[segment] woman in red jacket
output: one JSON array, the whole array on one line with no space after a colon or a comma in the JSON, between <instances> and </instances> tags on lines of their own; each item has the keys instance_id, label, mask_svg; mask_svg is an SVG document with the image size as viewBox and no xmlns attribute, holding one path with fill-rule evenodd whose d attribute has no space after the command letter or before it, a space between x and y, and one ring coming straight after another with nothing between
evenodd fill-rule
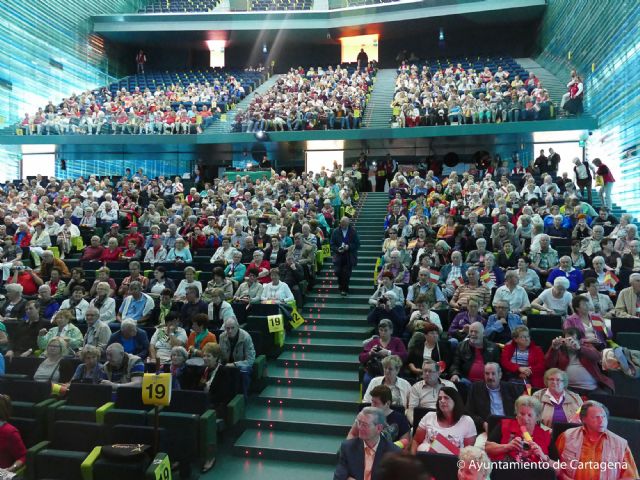
<instances>
[{"instance_id":1,"label":"woman in red jacket","mask_svg":"<svg viewBox=\"0 0 640 480\"><path fill-rule=\"evenodd\" d=\"M23 466L26 460L26 449L18 430L8 422L11 416L11 399L6 395L0 394L0 469L5 469L10 472L15 472Z\"/></svg>"},{"instance_id":2,"label":"woman in red jacket","mask_svg":"<svg viewBox=\"0 0 640 480\"><path fill-rule=\"evenodd\" d=\"M520 326L515 328L512 334L512 341L506 344L501 353L501 365L505 372L507 379L513 382L521 382L525 384L529 384L534 388L544 388L544 380L543 378L545 369L544 358L544 353L541 348L533 343L530 338L529 329L525 326Z\"/></svg>"},{"instance_id":3,"label":"woman in red jacket","mask_svg":"<svg viewBox=\"0 0 640 480\"><path fill-rule=\"evenodd\" d=\"M14 236L14 241L17 246L21 248L27 248L30 246L31 238L32 237L30 232L29 227L26 223L20 223L17 231Z\"/></svg>"},{"instance_id":4,"label":"woman in red jacket","mask_svg":"<svg viewBox=\"0 0 640 480\"><path fill-rule=\"evenodd\" d=\"M492 461L514 461L526 463L533 462L549 462L550 449L554 448L551 441L551 431L547 428L539 425L543 405L534 397L523 395L516 400L515 405L516 419L507 418L503 419L489 432L485 446L486 453Z\"/></svg>"},{"instance_id":5,"label":"woman in red jacket","mask_svg":"<svg viewBox=\"0 0 640 480\"><path fill-rule=\"evenodd\" d=\"M122 248L118 246L118 239L111 237L108 242L108 247L103 251L99 261L106 262L112 262L120 260L122 252Z\"/></svg>"}]
</instances>

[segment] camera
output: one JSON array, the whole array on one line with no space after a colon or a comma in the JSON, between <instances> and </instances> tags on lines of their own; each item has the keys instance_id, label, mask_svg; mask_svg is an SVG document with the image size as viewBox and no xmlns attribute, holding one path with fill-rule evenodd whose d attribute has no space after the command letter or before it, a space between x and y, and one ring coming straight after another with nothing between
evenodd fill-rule
<instances>
[{"instance_id":1,"label":"camera","mask_svg":"<svg viewBox=\"0 0 640 480\"><path fill-rule=\"evenodd\" d=\"M383 296L378 299L378 304L382 305L386 305L388 301L388 298Z\"/></svg>"},{"instance_id":2,"label":"camera","mask_svg":"<svg viewBox=\"0 0 640 480\"><path fill-rule=\"evenodd\" d=\"M529 451L531 448L530 444L527 442L523 442L522 447L523 450L525 451Z\"/></svg>"},{"instance_id":3,"label":"camera","mask_svg":"<svg viewBox=\"0 0 640 480\"><path fill-rule=\"evenodd\" d=\"M26 270L27 267L22 265L18 266L15 266L14 269L16 271L22 271Z\"/></svg>"}]
</instances>

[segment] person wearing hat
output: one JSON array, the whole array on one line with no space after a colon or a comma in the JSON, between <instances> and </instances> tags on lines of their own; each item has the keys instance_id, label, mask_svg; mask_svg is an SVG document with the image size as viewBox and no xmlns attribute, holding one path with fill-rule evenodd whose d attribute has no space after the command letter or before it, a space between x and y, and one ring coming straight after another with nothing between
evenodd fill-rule
<instances>
[{"instance_id":1,"label":"person wearing hat","mask_svg":"<svg viewBox=\"0 0 640 480\"><path fill-rule=\"evenodd\" d=\"M152 238L152 243L151 247L147 249L144 259L144 263L150 263L152 266L156 263L161 263L166 261L167 255L167 251L163 245L162 236L158 234L154 234L150 237Z\"/></svg>"},{"instance_id":2,"label":"person wearing hat","mask_svg":"<svg viewBox=\"0 0 640 480\"><path fill-rule=\"evenodd\" d=\"M138 232L138 227L137 223L129 223L129 233L124 237L122 245L128 246L130 240L134 240L139 248L143 248L145 241L143 235Z\"/></svg>"},{"instance_id":3,"label":"person wearing hat","mask_svg":"<svg viewBox=\"0 0 640 480\"><path fill-rule=\"evenodd\" d=\"M31 237L30 242L30 247L31 255L34 261L35 267L39 266L41 259L42 254L45 250L51 246L51 242L49 234L45 231L43 222L37 222L34 227L34 233Z\"/></svg>"},{"instance_id":4,"label":"person wearing hat","mask_svg":"<svg viewBox=\"0 0 640 480\"><path fill-rule=\"evenodd\" d=\"M107 233L103 235L101 243L107 247L110 238L115 238L117 241L117 246L121 245L124 237L119 232L120 225L117 223L111 223L110 229Z\"/></svg>"}]
</instances>

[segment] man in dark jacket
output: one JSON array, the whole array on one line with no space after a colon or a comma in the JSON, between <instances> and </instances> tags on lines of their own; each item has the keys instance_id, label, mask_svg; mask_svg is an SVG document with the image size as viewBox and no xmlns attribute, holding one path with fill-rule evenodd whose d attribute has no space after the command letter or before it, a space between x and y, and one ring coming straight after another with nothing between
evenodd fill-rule
<instances>
[{"instance_id":1,"label":"man in dark jacket","mask_svg":"<svg viewBox=\"0 0 640 480\"><path fill-rule=\"evenodd\" d=\"M349 290L349 284L352 270L357 264L357 254L360 244L359 236L354 227L350 225L350 219L345 216L340 220L339 228L334 229L331 235L330 245L335 274L338 279L339 289L342 296L346 296Z\"/></svg>"},{"instance_id":2,"label":"man in dark jacket","mask_svg":"<svg viewBox=\"0 0 640 480\"><path fill-rule=\"evenodd\" d=\"M515 416L514 406L515 400L524 392L524 385L506 382L501 381L502 373L500 365L494 362L488 362L484 368L484 381L473 383L468 393L466 409L468 414L473 418L479 432L487 429L486 423L490 415L509 416Z\"/></svg>"},{"instance_id":3,"label":"man in dark jacket","mask_svg":"<svg viewBox=\"0 0 640 480\"><path fill-rule=\"evenodd\" d=\"M357 415L356 423L359 437L343 441L339 453L339 462L334 473L333 480L355 480L374 479L378 478L377 472L381 459L386 453L399 451L401 449L381 435L386 423L386 417L381 409L370 407L366 407ZM373 457L369 464L366 460L368 450Z\"/></svg>"},{"instance_id":4,"label":"man in dark jacket","mask_svg":"<svg viewBox=\"0 0 640 480\"><path fill-rule=\"evenodd\" d=\"M484 380L484 365L490 362L498 363L500 359L500 349L496 344L484 338L484 328L481 322L474 322L469 327L468 337L458 345L450 371L451 375L451 381L456 382L462 381L468 385L472 382Z\"/></svg>"}]
</instances>

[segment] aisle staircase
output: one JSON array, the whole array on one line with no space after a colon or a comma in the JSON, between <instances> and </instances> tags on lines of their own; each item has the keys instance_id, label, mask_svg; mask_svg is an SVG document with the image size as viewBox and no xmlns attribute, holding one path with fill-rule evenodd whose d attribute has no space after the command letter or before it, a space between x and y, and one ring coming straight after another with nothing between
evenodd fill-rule
<instances>
[{"instance_id":1,"label":"aisle staircase","mask_svg":"<svg viewBox=\"0 0 640 480\"><path fill-rule=\"evenodd\" d=\"M390 106L393 99L395 88L395 82L398 72L394 69L381 69L377 72L373 90L371 96L364 114L364 126L368 128L388 128L390 123L392 110Z\"/></svg>"},{"instance_id":2,"label":"aisle staircase","mask_svg":"<svg viewBox=\"0 0 640 480\"><path fill-rule=\"evenodd\" d=\"M289 473L310 480L331 478L337 459L336 454L357 414L360 397L358 378L358 355L362 348L362 341L369 337L371 330L365 319L369 310L367 301L372 292L372 277L377 256L381 250L382 228L388 197L383 193L366 194L355 224L360 236L359 264L354 270L350 285L350 294L346 297L340 296L329 259L319 274L316 285L308 297L302 313L307 323L295 331L289 333L282 354L268 365L268 385L257 398L251 399L247 408L243 432L236 441L233 448L235 456L245 458L242 468L233 472L222 465L215 467L216 477L223 473L225 479L246 478L248 473L255 479L286 478Z\"/></svg>"},{"instance_id":3,"label":"aisle staircase","mask_svg":"<svg viewBox=\"0 0 640 480\"><path fill-rule=\"evenodd\" d=\"M245 111L247 107L256 94L260 94L261 95L267 92L276 82L280 75L275 74L270 77L257 88L236 105L235 108L226 112L226 120L221 119L216 121L210 126L204 130L204 134L214 134L229 133L235 120L236 115L239 110Z\"/></svg>"}]
</instances>

